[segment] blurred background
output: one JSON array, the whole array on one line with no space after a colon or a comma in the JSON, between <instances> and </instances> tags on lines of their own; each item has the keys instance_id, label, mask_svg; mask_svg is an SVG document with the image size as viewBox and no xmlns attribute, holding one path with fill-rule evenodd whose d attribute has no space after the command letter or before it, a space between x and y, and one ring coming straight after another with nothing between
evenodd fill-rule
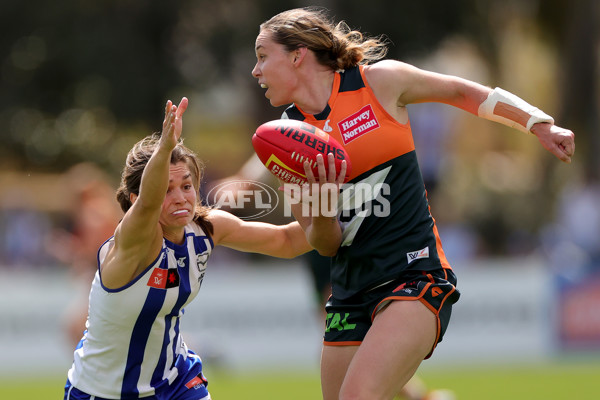
<instances>
[{"instance_id":1,"label":"blurred background","mask_svg":"<svg viewBox=\"0 0 600 400\"><path fill-rule=\"evenodd\" d=\"M577 150L572 165L563 164L542 148L536 138L440 104L419 104L409 108L420 164L446 253L458 275L463 296L457 305L449 331L433 359L424 363L424 369L452 366L542 364L564 359L600 365L600 25L600 3L594 0L458 0L454 1L330 0L307 2L287 0L190 0L171 2L127 0L3 2L0 6L0 314L0 380L34 371L52 371L61 385L82 325L98 246L110 236L121 215L113 196L128 149L143 136L161 130L165 101L189 97L190 105L184 119L185 144L197 151L206 164L203 194L215 182L235 174L253 153L250 138L257 125L280 116L283 108L272 108L251 73L255 63L254 44L259 24L284 9L310 5L327 6L333 18L371 35L386 35L390 42L389 56L425 69L456 75L493 87L500 86L554 116L557 124L575 131ZM215 369L234 372L249 369L318 369L322 323L305 260L282 261L216 249L201 294L189 310L187 339ZM289 221L277 211L264 220L280 223Z\"/></svg>"}]
</instances>

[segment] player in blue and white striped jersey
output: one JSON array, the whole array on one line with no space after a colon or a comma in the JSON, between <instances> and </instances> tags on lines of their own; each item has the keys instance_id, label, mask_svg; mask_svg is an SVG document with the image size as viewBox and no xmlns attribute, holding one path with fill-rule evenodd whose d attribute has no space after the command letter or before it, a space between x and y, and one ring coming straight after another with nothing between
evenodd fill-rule
<instances>
[{"instance_id":1,"label":"player in blue and white striped jersey","mask_svg":"<svg viewBox=\"0 0 600 400\"><path fill-rule=\"evenodd\" d=\"M76 349L65 388L64 399L147 399L208 400L207 382L202 372L202 362L194 352L188 349L181 335L181 319L184 307L193 300L200 288L211 251L217 245L284 258L291 258L311 250L303 230L297 222L279 226L264 223L244 221L226 212L201 206L197 195L202 172L198 157L181 143L182 116L189 102L184 97L178 106L167 101L162 134L149 136L136 144L128 154L117 198L125 214L112 237L101 246L98 255L98 269L91 287L88 319L84 335Z\"/></svg>"}]
</instances>

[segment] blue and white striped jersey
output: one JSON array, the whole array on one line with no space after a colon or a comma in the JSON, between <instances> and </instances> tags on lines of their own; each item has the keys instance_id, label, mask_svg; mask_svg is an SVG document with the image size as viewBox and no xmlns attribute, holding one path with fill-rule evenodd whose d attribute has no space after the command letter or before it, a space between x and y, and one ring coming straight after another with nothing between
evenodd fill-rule
<instances>
[{"instance_id":1,"label":"blue and white striped jersey","mask_svg":"<svg viewBox=\"0 0 600 400\"><path fill-rule=\"evenodd\" d=\"M205 272L207 261L214 245L212 241L195 222L185 227L185 241L181 246L164 239L161 252L155 261L130 283L120 289L109 289L103 286L100 271L95 274L90 294L89 314L84 335L74 353L74 361L67 377L74 387L91 395L106 398L133 398L149 396L158 393L182 374L187 354L187 348L181 336L181 319L186 305L194 299L200 288ZM99 266L114 244L114 236L101 246L98 255Z\"/></svg>"}]
</instances>

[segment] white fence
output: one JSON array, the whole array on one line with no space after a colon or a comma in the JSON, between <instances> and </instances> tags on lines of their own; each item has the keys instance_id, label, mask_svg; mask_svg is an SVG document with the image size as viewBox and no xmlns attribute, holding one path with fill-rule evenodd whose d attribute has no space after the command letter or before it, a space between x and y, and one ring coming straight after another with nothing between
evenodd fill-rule
<instances>
[{"instance_id":1,"label":"white fence","mask_svg":"<svg viewBox=\"0 0 600 400\"><path fill-rule=\"evenodd\" d=\"M320 310L315 304L308 270L297 260L247 265L215 258L207 271L202 290L193 304L186 309L183 325L184 335L189 346L197 351L208 363L234 369L281 368L317 368L322 334ZM425 365L450 362L454 363L531 361L551 355L554 349L552 303L553 286L541 263L503 260L457 269L462 298L455 307L448 332L432 358ZM21 373L41 370L59 372L70 367L72 352L61 325L67 308L79 290L64 272L51 271L16 271L0 269L0 374Z\"/></svg>"}]
</instances>

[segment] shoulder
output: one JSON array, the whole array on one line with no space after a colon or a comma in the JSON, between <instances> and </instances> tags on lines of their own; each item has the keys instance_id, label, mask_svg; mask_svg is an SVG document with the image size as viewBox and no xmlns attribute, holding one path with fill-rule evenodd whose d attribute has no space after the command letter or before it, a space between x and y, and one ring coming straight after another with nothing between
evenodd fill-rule
<instances>
[{"instance_id":1,"label":"shoulder","mask_svg":"<svg viewBox=\"0 0 600 400\"><path fill-rule=\"evenodd\" d=\"M364 66L364 74L370 85L374 86L377 85L389 85L390 82L400 83L413 76L418 73L419 69L413 65L399 61L390 59L385 60L373 64Z\"/></svg>"},{"instance_id":2,"label":"shoulder","mask_svg":"<svg viewBox=\"0 0 600 400\"><path fill-rule=\"evenodd\" d=\"M212 223L214 232L212 237L215 246L222 242L223 238L240 227L244 223L241 219L230 213L222 210L216 209L211 209L207 216L207 220Z\"/></svg>"}]
</instances>

